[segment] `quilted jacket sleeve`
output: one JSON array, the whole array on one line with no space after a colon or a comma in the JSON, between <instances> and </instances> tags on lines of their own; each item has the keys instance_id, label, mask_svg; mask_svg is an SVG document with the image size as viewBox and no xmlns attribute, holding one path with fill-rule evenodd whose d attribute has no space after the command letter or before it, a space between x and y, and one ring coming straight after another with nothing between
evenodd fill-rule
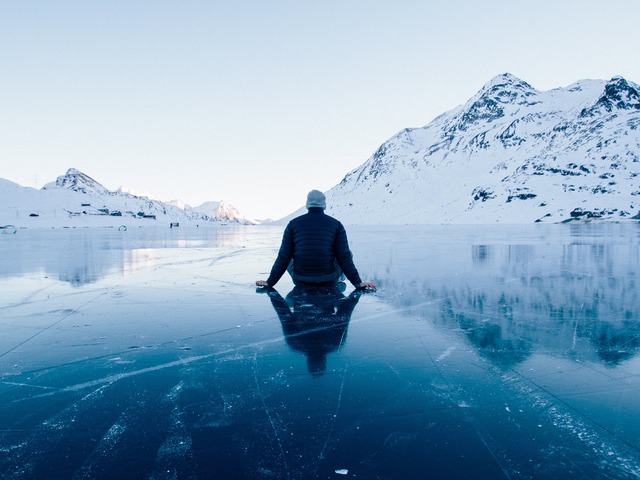
<instances>
[{"instance_id":1,"label":"quilted jacket sleeve","mask_svg":"<svg viewBox=\"0 0 640 480\"><path fill-rule=\"evenodd\" d=\"M278 282L286 271L289 264L293 257L294 245L292 228L290 223L285 229L283 236L281 245L276 259L274 263L269 276L266 281L269 286L272 287Z\"/></svg>"},{"instance_id":2,"label":"quilted jacket sleeve","mask_svg":"<svg viewBox=\"0 0 640 480\"><path fill-rule=\"evenodd\" d=\"M340 223L336 237L335 244L335 254L338 264L349 281L355 286L359 285L362 281L356 268L353 259L349 246L346 232L342 224Z\"/></svg>"}]
</instances>

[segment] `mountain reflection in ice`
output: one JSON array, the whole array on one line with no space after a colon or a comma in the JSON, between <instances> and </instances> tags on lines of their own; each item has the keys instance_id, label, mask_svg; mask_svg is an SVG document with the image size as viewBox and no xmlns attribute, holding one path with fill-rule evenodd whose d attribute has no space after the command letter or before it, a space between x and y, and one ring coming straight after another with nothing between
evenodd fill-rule
<instances>
[{"instance_id":1,"label":"mountain reflection in ice","mask_svg":"<svg viewBox=\"0 0 640 480\"><path fill-rule=\"evenodd\" d=\"M493 237L475 239L470 235L480 229L462 230L454 226L439 233L449 234L448 244L427 242L421 247L422 239L408 239L406 248L394 250L387 258L388 280L383 281L382 298L453 329L458 328L482 355L497 365L509 367L521 362L537 350L554 351L561 355L596 357L605 364L616 365L637 355L640 347L640 287L637 268L640 263L639 229L633 224L629 230L617 225L574 225L567 227L528 229L521 233L508 227L492 227Z\"/></svg>"},{"instance_id":2,"label":"mountain reflection in ice","mask_svg":"<svg viewBox=\"0 0 640 480\"><path fill-rule=\"evenodd\" d=\"M640 227L636 223L584 225L348 227L351 248L362 277L377 282L380 289L367 295L350 287L320 292L294 288L286 275L273 290L257 293L252 282L267 275L280 243L282 227L226 227L191 229L24 230L0 237L0 475L9 479L58 478L327 478L344 477L396 479L451 478L636 478L640 473Z\"/></svg>"}]
</instances>

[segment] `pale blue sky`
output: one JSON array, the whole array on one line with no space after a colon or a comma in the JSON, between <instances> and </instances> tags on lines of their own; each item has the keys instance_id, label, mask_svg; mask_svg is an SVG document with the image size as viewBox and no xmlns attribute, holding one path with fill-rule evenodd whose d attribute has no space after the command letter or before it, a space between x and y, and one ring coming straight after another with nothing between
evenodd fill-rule
<instances>
[{"instance_id":1,"label":"pale blue sky","mask_svg":"<svg viewBox=\"0 0 640 480\"><path fill-rule=\"evenodd\" d=\"M124 185L164 201L179 198L193 205L222 198L251 216L280 218L302 205L308 189L327 190L339 182L347 172L365 162L381 143L403 128L424 126L439 114L465 102L494 76L508 71L543 91L586 78L608 79L617 74L639 83L640 0L444 1L373 0L207 1L110 1L2 0L0 7L0 177L38 188L75 166L111 189Z\"/></svg>"}]
</instances>

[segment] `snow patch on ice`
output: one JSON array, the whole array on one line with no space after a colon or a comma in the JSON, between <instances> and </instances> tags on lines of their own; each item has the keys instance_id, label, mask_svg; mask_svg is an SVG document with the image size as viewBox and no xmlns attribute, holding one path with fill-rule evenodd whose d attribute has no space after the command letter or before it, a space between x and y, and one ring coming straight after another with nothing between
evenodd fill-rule
<instances>
[{"instance_id":1,"label":"snow patch on ice","mask_svg":"<svg viewBox=\"0 0 640 480\"><path fill-rule=\"evenodd\" d=\"M450 346L452 347L448 347L436 360L436 362L439 362L451 355L451 353L457 348L454 346Z\"/></svg>"}]
</instances>

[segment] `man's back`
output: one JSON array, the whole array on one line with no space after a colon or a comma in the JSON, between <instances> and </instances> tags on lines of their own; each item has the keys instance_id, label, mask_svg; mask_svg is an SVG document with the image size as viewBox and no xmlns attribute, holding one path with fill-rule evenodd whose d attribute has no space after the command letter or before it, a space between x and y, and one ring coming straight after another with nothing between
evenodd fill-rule
<instances>
[{"instance_id":1,"label":"man's back","mask_svg":"<svg viewBox=\"0 0 640 480\"><path fill-rule=\"evenodd\" d=\"M319 276L329 274L334 271L334 261L337 257L338 242L346 242L346 236L343 228L339 221L323 213L321 209L311 208L308 213L292 220L288 226L292 240L294 265L294 271L297 275L306 276Z\"/></svg>"},{"instance_id":2,"label":"man's back","mask_svg":"<svg viewBox=\"0 0 640 480\"><path fill-rule=\"evenodd\" d=\"M262 287L273 287L288 269L295 284L318 285L338 282L346 276L355 287L376 289L372 282L362 282L353 261L344 227L338 220L324 214L326 199L323 193L313 189L307 196L307 205L308 213L291 220L285 229L281 245L268 279L256 281L256 285Z\"/></svg>"}]
</instances>

